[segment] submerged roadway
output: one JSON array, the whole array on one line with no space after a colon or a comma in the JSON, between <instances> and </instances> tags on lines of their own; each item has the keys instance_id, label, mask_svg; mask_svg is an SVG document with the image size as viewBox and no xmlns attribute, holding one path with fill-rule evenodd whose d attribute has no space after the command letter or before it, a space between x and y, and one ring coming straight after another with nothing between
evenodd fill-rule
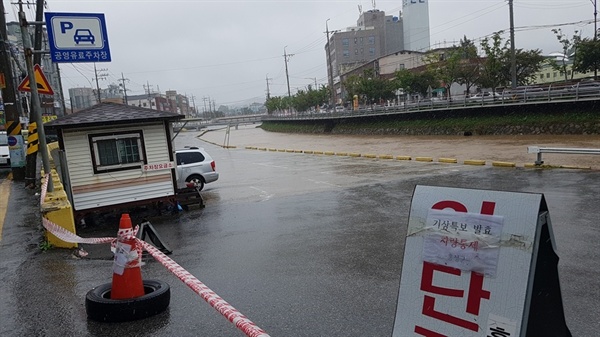
<instances>
[{"instance_id":1,"label":"submerged roadway","mask_svg":"<svg viewBox=\"0 0 600 337\"><path fill-rule=\"evenodd\" d=\"M216 161L221 179L205 186L203 193L206 208L158 216L156 212L132 213L133 223L140 223L147 215L163 240L175 251L169 256L272 336L391 336L394 321L409 208L414 186L425 185L543 193L548 204L560 260L558 264L567 324L574 336L595 336L600 329L600 238L598 224L600 197L600 170L585 170L506 168L409 161L250 150L239 148L227 149L203 142L190 133L182 133L176 141L179 145L204 146ZM10 195L0 243L0 336L240 336L244 335L156 261L148 258L141 270L145 279L159 279L171 284L171 303L168 311L144 320L115 324L87 321L84 304L85 296L90 289L112 279L112 262L109 246L81 245L90 254L82 259L71 251L59 249L40 250L41 232L36 195L15 182L10 185ZM119 215L100 217L95 225L79 229L78 235L85 237L116 236Z\"/></svg>"}]
</instances>

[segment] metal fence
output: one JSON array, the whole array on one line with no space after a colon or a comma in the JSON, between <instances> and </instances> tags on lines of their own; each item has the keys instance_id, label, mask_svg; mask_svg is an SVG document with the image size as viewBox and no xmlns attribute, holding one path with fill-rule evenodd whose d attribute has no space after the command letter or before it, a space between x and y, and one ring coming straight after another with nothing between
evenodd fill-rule
<instances>
[{"instance_id":1,"label":"metal fence","mask_svg":"<svg viewBox=\"0 0 600 337\"><path fill-rule=\"evenodd\" d=\"M296 112L276 112L263 118L263 120L302 119L327 119L341 117L354 117L378 114L386 114L409 113L418 111L443 110L474 108L485 106L538 104L543 103L572 102L588 100L600 100L600 82L591 81L569 84L551 85L547 87L539 87L527 86L514 89L505 89L494 92L480 93L470 96L463 95L450 98L452 99L438 98L425 99L411 102L402 102L397 105L392 105L360 107L356 109L310 111Z\"/></svg>"}]
</instances>

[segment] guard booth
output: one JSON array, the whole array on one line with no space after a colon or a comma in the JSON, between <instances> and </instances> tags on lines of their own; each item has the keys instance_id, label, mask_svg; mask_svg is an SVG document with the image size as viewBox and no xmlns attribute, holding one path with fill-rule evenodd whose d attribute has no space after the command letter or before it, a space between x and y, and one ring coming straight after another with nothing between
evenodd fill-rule
<instances>
[{"instance_id":1,"label":"guard booth","mask_svg":"<svg viewBox=\"0 0 600 337\"><path fill-rule=\"evenodd\" d=\"M417 186L414 191L410 211L393 337L421 336L430 337L572 337L565 321L557 268L558 260L548 209L543 194L506 192L425 186Z\"/></svg>"},{"instance_id":2,"label":"guard booth","mask_svg":"<svg viewBox=\"0 0 600 337\"><path fill-rule=\"evenodd\" d=\"M173 201L176 194L176 165L174 157L173 134L172 124L185 116L173 112L161 111L114 103L104 102L91 107L46 123L44 126L58 135L58 148L55 154L58 160L57 168L76 216L99 210L114 210L117 206L124 207Z\"/></svg>"}]
</instances>

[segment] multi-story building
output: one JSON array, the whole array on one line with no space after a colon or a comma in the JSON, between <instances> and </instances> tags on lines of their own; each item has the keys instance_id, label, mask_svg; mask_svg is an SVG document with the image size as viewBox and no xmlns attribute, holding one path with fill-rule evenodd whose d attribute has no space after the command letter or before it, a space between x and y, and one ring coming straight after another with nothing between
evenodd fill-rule
<instances>
[{"instance_id":1,"label":"multi-story building","mask_svg":"<svg viewBox=\"0 0 600 337\"><path fill-rule=\"evenodd\" d=\"M563 82L568 82L577 81L586 78L593 78L594 72L583 73L573 72L573 57L566 56L561 53L553 53L545 57L545 60L542 64L540 69L536 75L534 82L534 84L545 85L553 84ZM552 65L552 63L556 63L560 67L564 66L564 69L555 69ZM566 69L566 76L563 70Z\"/></svg>"},{"instance_id":2,"label":"multi-story building","mask_svg":"<svg viewBox=\"0 0 600 337\"><path fill-rule=\"evenodd\" d=\"M387 54L402 50L403 44L402 23L398 17L391 16L386 16L385 12L373 9L362 13L358 19L356 26L348 27L344 32L333 31L325 48L326 49L328 65L328 73L335 78L344 73L365 63Z\"/></svg>"},{"instance_id":3,"label":"multi-story building","mask_svg":"<svg viewBox=\"0 0 600 337\"><path fill-rule=\"evenodd\" d=\"M179 94L174 90L169 90L165 92L167 98L171 104L172 108L174 108L176 113L183 114L191 118L196 113L191 108L189 102L188 97L184 95Z\"/></svg>"},{"instance_id":4,"label":"multi-story building","mask_svg":"<svg viewBox=\"0 0 600 337\"><path fill-rule=\"evenodd\" d=\"M340 103L343 92L341 81L343 76L364 65L385 56L401 52L414 51L426 52L429 47L429 29L428 8L426 0L404 0L403 13L399 16L386 15L385 12L374 9L361 13L356 26L347 28L344 32L333 31L325 47L327 57L328 73L334 94L334 103ZM411 33L407 35L407 28Z\"/></svg>"},{"instance_id":5,"label":"multi-story building","mask_svg":"<svg viewBox=\"0 0 600 337\"><path fill-rule=\"evenodd\" d=\"M134 106L158 110L156 101L156 97L160 97L159 93L145 93L147 94L133 95L127 95L127 104ZM163 104L160 105L162 111ZM171 111L170 109L165 111Z\"/></svg>"},{"instance_id":6,"label":"multi-story building","mask_svg":"<svg viewBox=\"0 0 600 337\"><path fill-rule=\"evenodd\" d=\"M174 90L167 90L164 95L154 92L138 95L127 95L127 104L130 105L147 108L155 110L172 112L186 115L188 117L196 117L196 113L192 107L190 107L187 96L179 94Z\"/></svg>"},{"instance_id":7,"label":"multi-story building","mask_svg":"<svg viewBox=\"0 0 600 337\"><path fill-rule=\"evenodd\" d=\"M403 23L404 45L405 50L426 52L430 47L429 14L428 7L429 0L403 0L403 6L402 19Z\"/></svg>"},{"instance_id":8,"label":"multi-story building","mask_svg":"<svg viewBox=\"0 0 600 337\"><path fill-rule=\"evenodd\" d=\"M69 94L71 110L69 113L78 111L92 106L97 104L97 97L95 93L94 89L86 87L81 87L79 88L71 88L68 90Z\"/></svg>"}]
</instances>

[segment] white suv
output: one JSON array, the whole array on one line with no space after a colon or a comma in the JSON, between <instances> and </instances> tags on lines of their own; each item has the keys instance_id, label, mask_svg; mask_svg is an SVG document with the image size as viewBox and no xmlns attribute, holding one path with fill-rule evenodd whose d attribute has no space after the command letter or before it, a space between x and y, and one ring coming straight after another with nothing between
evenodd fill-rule
<instances>
[{"instance_id":1,"label":"white suv","mask_svg":"<svg viewBox=\"0 0 600 337\"><path fill-rule=\"evenodd\" d=\"M186 147L183 149L176 150L177 176L177 182L178 188L185 188L188 182L195 183L198 190L202 190L205 184L218 180L219 175L216 171L216 166L215 162L207 152L203 148L193 147Z\"/></svg>"}]
</instances>

